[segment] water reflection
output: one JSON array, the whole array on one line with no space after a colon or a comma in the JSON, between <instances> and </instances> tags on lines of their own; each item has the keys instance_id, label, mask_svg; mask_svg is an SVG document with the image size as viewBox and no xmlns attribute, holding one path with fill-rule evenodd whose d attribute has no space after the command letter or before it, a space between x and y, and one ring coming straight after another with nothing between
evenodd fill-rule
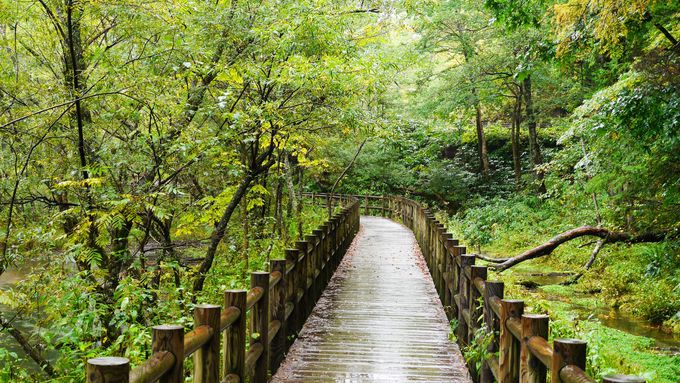
<instances>
[{"instance_id":1,"label":"water reflection","mask_svg":"<svg viewBox=\"0 0 680 383\"><path fill-rule=\"evenodd\" d=\"M548 274L532 273L517 273L523 278L521 283L532 295L549 300L557 300L567 305L566 309L575 312L580 319L596 318L605 326L625 332L633 335L646 337L655 340L654 348L675 354L680 354L680 334L673 334L662 331L660 327L651 325L646 321L614 308L606 307L603 302L594 308L575 302L573 292L569 291L570 296L552 291L548 293L539 288L541 286L556 285L564 281L569 277L568 273L552 273ZM578 293L577 298L593 297L593 294Z\"/></svg>"}]
</instances>

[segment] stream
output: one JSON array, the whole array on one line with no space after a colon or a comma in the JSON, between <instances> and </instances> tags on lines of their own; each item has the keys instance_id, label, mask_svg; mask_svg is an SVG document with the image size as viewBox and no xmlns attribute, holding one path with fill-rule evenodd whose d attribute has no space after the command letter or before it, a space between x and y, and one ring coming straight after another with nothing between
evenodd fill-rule
<instances>
[{"instance_id":1,"label":"stream","mask_svg":"<svg viewBox=\"0 0 680 383\"><path fill-rule=\"evenodd\" d=\"M26 262L21 268L9 267L0 277L0 290L8 289L20 284L29 273L35 268L40 267L39 262ZM27 355L14 338L5 331L0 332L0 347L18 355L21 360L20 365L28 370L32 372L41 372L39 366L31 359ZM22 315L16 319L12 320L17 314L15 310L5 305L0 304L0 311L6 319L11 320L15 327L19 329L24 335L28 336L37 330L35 323L30 316ZM59 355L53 351L48 353L44 356L51 361L55 360ZM35 341L31 343L35 346Z\"/></svg>"},{"instance_id":2,"label":"stream","mask_svg":"<svg viewBox=\"0 0 680 383\"><path fill-rule=\"evenodd\" d=\"M662 331L660 327L651 325L646 321L633 315L614 308L608 307L603 303L595 308L577 303L570 295L542 291L535 287L550 285L556 285L565 280L566 276L562 273L554 273L547 275L538 275L528 272L519 272L514 275L521 277L523 286L528 283L530 287L524 287L531 294L544 299L559 301L566 304L569 311L575 312L580 319L596 318L604 326L625 332L634 335L654 339L654 348L662 352L680 355L680 334L673 334ZM579 297L590 297L594 296L583 293Z\"/></svg>"}]
</instances>

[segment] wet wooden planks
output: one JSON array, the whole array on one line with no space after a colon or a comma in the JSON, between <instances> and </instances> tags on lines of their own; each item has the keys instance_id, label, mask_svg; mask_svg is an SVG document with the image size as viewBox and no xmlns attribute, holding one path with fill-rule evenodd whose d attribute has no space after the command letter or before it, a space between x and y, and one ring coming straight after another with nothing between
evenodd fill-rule
<instances>
[{"instance_id":1,"label":"wet wooden planks","mask_svg":"<svg viewBox=\"0 0 680 383\"><path fill-rule=\"evenodd\" d=\"M457 344L448 340L449 325L413 235L406 227L385 218L361 217L362 228L343 261L275 376L273 382L471 382Z\"/></svg>"}]
</instances>

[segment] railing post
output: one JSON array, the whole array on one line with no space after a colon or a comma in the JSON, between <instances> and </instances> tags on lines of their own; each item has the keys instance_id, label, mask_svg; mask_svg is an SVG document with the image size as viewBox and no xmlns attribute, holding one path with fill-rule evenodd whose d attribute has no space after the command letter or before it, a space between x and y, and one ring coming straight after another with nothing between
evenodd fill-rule
<instances>
[{"instance_id":1,"label":"railing post","mask_svg":"<svg viewBox=\"0 0 680 383\"><path fill-rule=\"evenodd\" d=\"M331 220L330 225L329 240L329 244L330 252L329 250L330 268L330 273L329 282L337 266L337 261L340 257L337 247L338 243L338 237L340 222L340 218L336 214Z\"/></svg>"},{"instance_id":2,"label":"railing post","mask_svg":"<svg viewBox=\"0 0 680 383\"><path fill-rule=\"evenodd\" d=\"M483 314L483 305L478 301L482 294L476 287L474 282L476 278L480 278L485 281L487 277L487 266L471 265L470 268L470 277L468 290L469 292L469 310L471 323L469 324L468 337L469 341L472 342L475 336L475 331L479 328L480 320Z\"/></svg>"},{"instance_id":3,"label":"railing post","mask_svg":"<svg viewBox=\"0 0 680 383\"><path fill-rule=\"evenodd\" d=\"M318 299L321 292L320 280L323 272L322 263L323 251L322 247L323 231L319 229L316 229L311 232L313 232L312 271L311 277L312 279L312 288L311 286L312 294L312 301L308 311L310 314L315 303Z\"/></svg>"},{"instance_id":4,"label":"railing post","mask_svg":"<svg viewBox=\"0 0 680 383\"><path fill-rule=\"evenodd\" d=\"M446 253L447 255L446 243L448 236L446 232L446 228L443 224L439 223L438 242L438 265L440 284L440 299L444 305L446 301L446 261Z\"/></svg>"},{"instance_id":5,"label":"railing post","mask_svg":"<svg viewBox=\"0 0 680 383\"><path fill-rule=\"evenodd\" d=\"M328 256L331 261L331 270L333 269L332 265L333 263L332 261L336 252L336 244L337 246L336 236L339 219L336 213L331 218L328 223L329 227L328 232L328 246L329 252Z\"/></svg>"},{"instance_id":6,"label":"railing post","mask_svg":"<svg viewBox=\"0 0 680 383\"><path fill-rule=\"evenodd\" d=\"M487 348L487 352L492 355L498 351L499 341L500 324L499 319L491 308L491 299L496 298L502 299L504 294L504 285L502 282L490 281L485 282L484 301L484 322L487 330L493 334L492 339ZM495 359L490 360L483 364L481 372L480 381L483 383L489 383L494 381L494 375L491 368L490 363L494 363L496 369L496 373L498 373L498 358L491 357Z\"/></svg>"},{"instance_id":7,"label":"railing post","mask_svg":"<svg viewBox=\"0 0 680 383\"><path fill-rule=\"evenodd\" d=\"M229 290L224 293L224 308L235 307L240 311L239 318L229 327L224 331L224 375L227 376L231 374L236 375L241 383L245 381L245 359L246 337L246 309L247 291L243 290Z\"/></svg>"},{"instance_id":8,"label":"railing post","mask_svg":"<svg viewBox=\"0 0 680 383\"><path fill-rule=\"evenodd\" d=\"M167 351L173 355L175 360L173 368L164 375L157 381L160 383L180 383L184 381L184 370L183 366L184 358L184 327L176 325L161 325L152 327L152 352Z\"/></svg>"},{"instance_id":9,"label":"railing post","mask_svg":"<svg viewBox=\"0 0 680 383\"><path fill-rule=\"evenodd\" d=\"M436 265L436 252L437 246L436 248L437 234L437 223L434 214L430 214L429 222L428 224L428 228L430 235L430 243L429 241L430 254L431 268L433 275L437 276L437 270L435 269Z\"/></svg>"},{"instance_id":10,"label":"railing post","mask_svg":"<svg viewBox=\"0 0 680 383\"><path fill-rule=\"evenodd\" d=\"M129 378L130 367L128 358L116 357L98 357L98 358L87 359L86 376L87 383L129 383Z\"/></svg>"},{"instance_id":11,"label":"railing post","mask_svg":"<svg viewBox=\"0 0 680 383\"><path fill-rule=\"evenodd\" d=\"M475 337L477 329L479 328L483 313L483 306L478 300L482 295L475 285L475 279L480 278L486 281L487 274L487 270L486 266L472 265L470 267L470 277L467 283L469 318L467 339L469 345L476 341ZM479 377L477 374L477 370L475 365L471 365L470 372L474 382L479 382Z\"/></svg>"},{"instance_id":12,"label":"railing post","mask_svg":"<svg viewBox=\"0 0 680 383\"><path fill-rule=\"evenodd\" d=\"M309 266L309 259L310 255L309 250L309 243L306 241L296 241L296 246L299 250L299 260L296 266L299 270L296 276L297 294L301 294L297 307L299 309L298 316L299 319L297 324L296 331L297 333L301 330L303 323L307 317L307 310L309 298L307 281Z\"/></svg>"},{"instance_id":13,"label":"railing post","mask_svg":"<svg viewBox=\"0 0 680 383\"><path fill-rule=\"evenodd\" d=\"M413 224L413 228L419 233L418 237L421 239L420 242L423 245L421 250L425 259L428 269L431 270L430 259L430 248L429 215L427 211L422 211L422 219L418 220ZM409 208L410 211L410 205Z\"/></svg>"},{"instance_id":14,"label":"railing post","mask_svg":"<svg viewBox=\"0 0 680 383\"><path fill-rule=\"evenodd\" d=\"M259 287L263 289L263 294L261 299L252 307L251 312L250 332L251 336L250 342L251 346L257 343L261 344L263 349L262 353L255 364L252 380L253 383L266 383L268 375L269 351L268 333L269 319L269 273L265 272L253 272L251 275L251 288Z\"/></svg>"},{"instance_id":15,"label":"railing post","mask_svg":"<svg viewBox=\"0 0 680 383\"><path fill-rule=\"evenodd\" d=\"M358 232L360 228L360 217L359 206L358 204L355 208L353 215L354 215L353 224L354 229L353 230L353 234L359 233ZM348 241L348 247L351 242L352 241Z\"/></svg>"},{"instance_id":16,"label":"railing post","mask_svg":"<svg viewBox=\"0 0 680 383\"><path fill-rule=\"evenodd\" d=\"M319 230L321 234L320 239L320 259L319 263L320 267L320 274L319 276L320 280L318 285L319 291L317 299L322 293L325 288L327 281L330 276L329 253L329 231L330 223L325 223L321 225L320 230Z\"/></svg>"},{"instance_id":17,"label":"railing post","mask_svg":"<svg viewBox=\"0 0 680 383\"><path fill-rule=\"evenodd\" d=\"M441 235L443 232L443 226L436 220L434 220L433 231L434 231L433 242L433 266L434 272L433 276L435 281L435 285L441 302L443 295L442 282L443 280L442 275L443 271L441 267L441 260L442 256L441 251Z\"/></svg>"},{"instance_id":18,"label":"railing post","mask_svg":"<svg viewBox=\"0 0 680 383\"><path fill-rule=\"evenodd\" d=\"M460 256L465 253L465 247L461 246L454 246L452 249L452 267L453 271L452 286L452 301L453 301L452 305L451 314L453 319L459 320L459 314L460 292L459 288L460 284L461 262Z\"/></svg>"},{"instance_id":19,"label":"railing post","mask_svg":"<svg viewBox=\"0 0 680 383\"><path fill-rule=\"evenodd\" d=\"M365 215L369 215L369 209L368 194L365 194L365 206L364 211Z\"/></svg>"},{"instance_id":20,"label":"railing post","mask_svg":"<svg viewBox=\"0 0 680 383\"><path fill-rule=\"evenodd\" d=\"M327 279L329 276L328 253L328 229L329 225L326 223L321 225L319 230L320 234L319 251L319 266L320 272L319 276L318 291L316 299L318 300L322 294L325 288Z\"/></svg>"},{"instance_id":21,"label":"railing post","mask_svg":"<svg viewBox=\"0 0 680 383\"><path fill-rule=\"evenodd\" d=\"M330 220L327 222L326 237L326 246L327 252L326 259L331 265L329 269L332 274L332 261L334 252L334 238L333 238L335 230L336 222L336 217L332 216Z\"/></svg>"},{"instance_id":22,"label":"railing post","mask_svg":"<svg viewBox=\"0 0 680 383\"><path fill-rule=\"evenodd\" d=\"M336 248L335 252L338 257L341 257L343 253L343 248L347 223L347 218L344 212L340 212L338 216L337 230L336 239ZM339 264L339 261L336 262Z\"/></svg>"},{"instance_id":23,"label":"railing post","mask_svg":"<svg viewBox=\"0 0 680 383\"><path fill-rule=\"evenodd\" d=\"M459 342L463 345L469 344L468 333L469 335L469 329L467 321L465 317L465 311L469 314L470 321L472 321L472 316L468 309L470 304L469 301L470 291L468 290L469 284L467 280L466 270L475 263L475 256L462 254L460 255L461 265L459 272L458 297L459 297L458 328L457 335Z\"/></svg>"},{"instance_id":24,"label":"railing post","mask_svg":"<svg viewBox=\"0 0 680 383\"><path fill-rule=\"evenodd\" d=\"M306 281L306 285L305 293L307 297L305 311L305 319L309 316L316 301L315 292L315 278L318 256L317 258L318 249L316 236L312 234L305 237L308 244L308 255L306 259L307 263L306 274L307 272Z\"/></svg>"},{"instance_id":25,"label":"railing post","mask_svg":"<svg viewBox=\"0 0 680 383\"><path fill-rule=\"evenodd\" d=\"M325 285L325 275L327 270L326 267L326 242L327 236L326 231L327 225L323 223L316 232L319 240L318 245L318 266L319 272L317 284L317 291L315 297L316 302L320 297L323 292Z\"/></svg>"},{"instance_id":26,"label":"railing post","mask_svg":"<svg viewBox=\"0 0 680 383\"><path fill-rule=\"evenodd\" d=\"M440 270L438 269L439 259L439 224L433 215L431 223L432 238L431 245L431 250L432 274L438 295L440 295Z\"/></svg>"},{"instance_id":27,"label":"railing post","mask_svg":"<svg viewBox=\"0 0 680 383\"><path fill-rule=\"evenodd\" d=\"M194 324L195 328L205 325L211 328L212 332L212 338L194 353L194 383L215 383L219 381L220 352L220 320L221 308L217 305L196 305L194 312Z\"/></svg>"},{"instance_id":28,"label":"railing post","mask_svg":"<svg viewBox=\"0 0 680 383\"><path fill-rule=\"evenodd\" d=\"M297 280L299 273L299 267L298 258L299 250L295 249L285 249L286 264L292 264L293 268L287 276L287 299L292 305L292 311L286 322L287 326L287 334L293 335L297 335L300 310L298 306L297 291ZM288 348L292 343L292 338L285 341Z\"/></svg>"},{"instance_id":29,"label":"railing post","mask_svg":"<svg viewBox=\"0 0 680 383\"><path fill-rule=\"evenodd\" d=\"M449 233L445 233L444 248L444 294L443 303L448 319L452 319L451 313L452 297L453 296L452 291L453 276L452 267L452 254L451 250L453 246L457 245L457 241L453 239L453 235ZM450 309L446 310L448 306Z\"/></svg>"},{"instance_id":30,"label":"railing post","mask_svg":"<svg viewBox=\"0 0 680 383\"><path fill-rule=\"evenodd\" d=\"M553 355L551 367L551 383L560 383L564 382L561 378L560 373L563 368L568 365L574 365L585 371L586 367L586 351L587 345L585 341L574 339L555 339L553 342Z\"/></svg>"},{"instance_id":31,"label":"railing post","mask_svg":"<svg viewBox=\"0 0 680 383\"><path fill-rule=\"evenodd\" d=\"M425 250L426 248L425 255L427 265L431 275L433 271L432 262L432 234L431 221L433 218L426 210L424 213L424 218L421 223L416 226L422 226L422 231L424 236Z\"/></svg>"},{"instance_id":32,"label":"railing post","mask_svg":"<svg viewBox=\"0 0 680 383\"><path fill-rule=\"evenodd\" d=\"M271 260L271 272L277 271L281 273L281 278L275 287L273 288L270 302L271 314L271 321L278 320L280 325L278 331L272 340L270 348L270 367L272 371L276 370L283 359L286 348L286 333L287 325L285 316L286 296L287 285L286 284L286 260Z\"/></svg>"},{"instance_id":33,"label":"railing post","mask_svg":"<svg viewBox=\"0 0 680 383\"><path fill-rule=\"evenodd\" d=\"M507 326L507 321L511 318L515 318L519 319L523 313L524 307L524 302L517 300L501 300L500 330L499 347L499 365L500 383L515 383L519 381L520 349L520 341L516 339Z\"/></svg>"},{"instance_id":34,"label":"railing post","mask_svg":"<svg viewBox=\"0 0 680 383\"><path fill-rule=\"evenodd\" d=\"M528 346L529 339L534 336L542 337L547 340L549 335L549 318L547 315L533 314L525 314L521 316L522 330L522 335L520 361L520 382L525 383L545 383L547 370L541 361L533 355Z\"/></svg>"}]
</instances>

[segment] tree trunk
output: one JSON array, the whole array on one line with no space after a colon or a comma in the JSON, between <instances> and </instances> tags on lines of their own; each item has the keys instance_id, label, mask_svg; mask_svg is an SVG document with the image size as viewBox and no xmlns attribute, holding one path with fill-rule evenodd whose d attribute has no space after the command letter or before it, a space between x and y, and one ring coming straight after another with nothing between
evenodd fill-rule
<instances>
[{"instance_id":1,"label":"tree trunk","mask_svg":"<svg viewBox=\"0 0 680 383\"><path fill-rule=\"evenodd\" d=\"M520 133L521 117L522 97L521 88L520 93L516 96L511 125L511 139L513 163L513 167L516 187L519 188L522 173L521 170Z\"/></svg>"},{"instance_id":2,"label":"tree trunk","mask_svg":"<svg viewBox=\"0 0 680 383\"><path fill-rule=\"evenodd\" d=\"M65 20L61 20L66 27L63 48L64 70L64 84L75 101L75 111L70 114L71 120L77 126L77 149L81 176L83 180L89 180L87 144L85 138L85 126L91 124L91 114L81 99L87 87L84 74L87 67L84 57L84 48L82 40L81 23L83 16L83 5L76 0L66 0L65 6L66 10ZM93 214L90 210L92 199L88 185L84 185L86 189L84 208L89 222L89 237L87 245L99 252L104 252L96 244L97 231Z\"/></svg>"},{"instance_id":3,"label":"tree trunk","mask_svg":"<svg viewBox=\"0 0 680 383\"><path fill-rule=\"evenodd\" d=\"M328 215L328 219L330 219L332 215L332 203L333 195L339 183L353 166L362 150L368 139L367 138L362 141L350 162L348 164L333 184L329 192L328 199L327 209Z\"/></svg>"},{"instance_id":4,"label":"tree trunk","mask_svg":"<svg viewBox=\"0 0 680 383\"><path fill-rule=\"evenodd\" d=\"M286 180L288 192L288 200L286 205L287 215L289 218L296 211L298 202L296 197L294 181L295 169L291 162L290 154L286 153L284 157L285 167L285 173L284 173Z\"/></svg>"},{"instance_id":5,"label":"tree trunk","mask_svg":"<svg viewBox=\"0 0 680 383\"><path fill-rule=\"evenodd\" d=\"M539 190L542 194L546 192L543 176L543 172L536 167L540 166L543 162L540 147L538 141L537 125L532 96L532 82L530 74L524 79L523 83L526 113L528 126L531 162L536 178L540 183Z\"/></svg>"},{"instance_id":6,"label":"tree trunk","mask_svg":"<svg viewBox=\"0 0 680 383\"><path fill-rule=\"evenodd\" d=\"M303 184L303 177L304 179L303 168L300 166L298 166L298 202L296 210L297 232L296 240L298 241L302 240L304 235L303 231L302 214L303 204L302 200Z\"/></svg>"},{"instance_id":7,"label":"tree trunk","mask_svg":"<svg viewBox=\"0 0 680 383\"><path fill-rule=\"evenodd\" d=\"M276 194L275 205L275 232L284 244L288 242L288 232L285 219L284 213L283 198L284 176L282 173L277 180Z\"/></svg>"},{"instance_id":8,"label":"tree trunk","mask_svg":"<svg viewBox=\"0 0 680 383\"><path fill-rule=\"evenodd\" d=\"M200 266L193 284L193 289L194 293L202 291L208 273L211 268L219 245L226 233L226 230L230 220L241 199L245 196L251 184L259 175L268 171L275 162L270 158L275 148L272 139L269 147L263 153L258 156L254 154L252 159L248 161L249 165L246 175L239 185L211 234L210 243L206 252L206 256ZM251 148L258 148L260 142L255 142L251 144ZM197 295L194 295L193 300L195 301Z\"/></svg>"},{"instance_id":9,"label":"tree trunk","mask_svg":"<svg viewBox=\"0 0 680 383\"><path fill-rule=\"evenodd\" d=\"M593 250L589 259L583 267L582 271L581 271L565 282L561 283L563 285L570 285L575 283L583 276L585 272L591 268L595 261L598 255L605 243L605 239L599 239L596 244Z\"/></svg>"},{"instance_id":10,"label":"tree trunk","mask_svg":"<svg viewBox=\"0 0 680 383\"><path fill-rule=\"evenodd\" d=\"M90 177L87 168L87 163L86 146L84 136L84 125L91 122L90 115L80 99L83 95L86 85L83 75L86 68L83 53L83 49L80 26L80 21L82 17L81 5L76 4L75 0L67 0L66 7L66 20L67 32L64 56L64 71L66 86L73 92L72 96L75 100L75 114L71 115L77 126L77 142L82 178L86 180Z\"/></svg>"},{"instance_id":11,"label":"tree trunk","mask_svg":"<svg viewBox=\"0 0 680 383\"><path fill-rule=\"evenodd\" d=\"M260 221L264 221L269 214L269 210L271 203L270 198L262 198L263 202L260 211ZM266 171L262 174L260 183L265 190L268 188L269 172L270 171ZM260 233L263 230L262 225L260 225Z\"/></svg>"},{"instance_id":12,"label":"tree trunk","mask_svg":"<svg viewBox=\"0 0 680 383\"><path fill-rule=\"evenodd\" d=\"M478 98L478 93L476 88L474 85L474 78L470 80L473 84L471 91L474 100L475 112L476 114L475 119L478 148L478 153L480 164L480 170L483 175L487 175L490 168L488 154L487 144L482 123L482 117L481 104ZM470 58L476 54L473 50L464 49L463 54L466 62L469 62Z\"/></svg>"},{"instance_id":13,"label":"tree trunk","mask_svg":"<svg viewBox=\"0 0 680 383\"><path fill-rule=\"evenodd\" d=\"M241 182L224 211L220 220L216 225L211 236L209 245L204 259L200 266L193 284L193 291L198 292L202 291L204 286L205 280L208 272L212 266L216 254L217 248L226 233L227 226L236 208L241 200L247 192L250 185L255 178L254 174L248 173Z\"/></svg>"},{"instance_id":14,"label":"tree trunk","mask_svg":"<svg viewBox=\"0 0 680 383\"><path fill-rule=\"evenodd\" d=\"M249 264L249 231L250 226L248 206L249 202L247 192L243 197L243 202L241 206L242 232L242 251L244 259L245 264L242 277L243 275L244 279L248 274Z\"/></svg>"},{"instance_id":15,"label":"tree trunk","mask_svg":"<svg viewBox=\"0 0 680 383\"><path fill-rule=\"evenodd\" d=\"M484 130L482 122L482 114L480 102L476 101L475 105L476 119L475 117L478 146L478 152L480 163L480 169L483 175L488 175L490 168L488 154L487 142L485 136ZM476 98L477 90L473 88L472 91Z\"/></svg>"}]
</instances>

